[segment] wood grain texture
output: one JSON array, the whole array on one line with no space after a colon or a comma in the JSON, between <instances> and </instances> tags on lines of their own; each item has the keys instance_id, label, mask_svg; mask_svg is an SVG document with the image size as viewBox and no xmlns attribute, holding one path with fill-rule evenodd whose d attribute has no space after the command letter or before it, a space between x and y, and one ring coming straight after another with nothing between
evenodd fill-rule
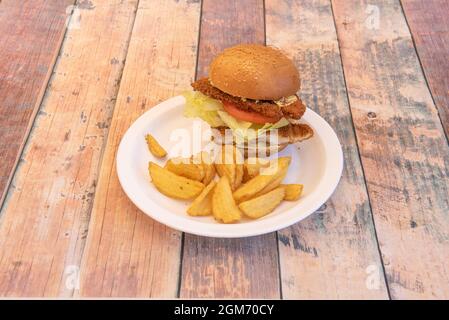
<instances>
[{"instance_id":1,"label":"wood grain texture","mask_svg":"<svg viewBox=\"0 0 449 320\"><path fill-rule=\"evenodd\" d=\"M279 232L280 259L283 297L290 299L384 299L388 297L374 229L370 207L357 147L346 91L331 6L329 0L266 0L266 22L267 44L274 45L282 49L293 58L300 72L302 81L300 95L307 106L322 115L335 130L343 147L345 167L339 186L331 198L314 214L304 221Z\"/></svg>"},{"instance_id":2,"label":"wood grain texture","mask_svg":"<svg viewBox=\"0 0 449 320\"><path fill-rule=\"evenodd\" d=\"M401 0L403 9L414 40L417 51L434 100L439 112L447 137L449 137L449 42L449 1L445 0Z\"/></svg>"},{"instance_id":3,"label":"wood grain texture","mask_svg":"<svg viewBox=\"0 0 449 320\"><path fill-rule=\"evenodd\" d=\"M392 298L401 299L449 298L449 150L440 121L424 78L399 1L346 1L332 1L352 112L381 250L386 272L387 280Z\"/></svg>"},{"instance_id":4,"label":"wood grain texture","mask_svg":"<svg viewBox=\"0 0 449 320\"><path fill-rule=\"evenodd\" d=\"M224 1L204 0L202 3L202 14L200 34L200 46L198 54L197 78L203 77L208 75L208 67L213 58L225 48L242 43L265 43L264 23L264 5L262 0L252 0L240 1L236 0Z\"/></svg>"},{"instance_id":5,"label":"wood grain texture","mask_svg":"<svg viewBox=\"0 0 449 320\"><path fill-rule=\"evenodd\" d=\"M127 197L120 186L116 172L116 151L122 136L137 117L159 102L178 94L187 88L194 77L196 60L200 5L199 1L172 1L140 0L127 57L102 163L81 272L80 296L160 297L173 298L177 293L179 277L181 242L181 233L162 225L151 219L135 207Z\"/></svg>"},{"instance_id":6,"label":"wood grain texture","mask_svg":"<svg viewBox=\"0 0 449 320\"><path fill-rule=\"evenodd\" d=\"M77 25L69 28L61 53L37 118L15 176L1 215L0 238L0 296L71 296L75 288L91 210L101 152L115 100L135 11L136 1L98 1L91 1L89 6L81 7L77 13L79 20L73 20Z\"/></svg>"},{"instance_id":7,"label":"wood grain texture","mask_svg":"<svg viewBox=\"0 0 449 320\"><path fill-rule=\"evenodd\" d=\"M65 30L66 12L68 6L74 3L74 0L54 0L46 1L42 0L28 1L5 0L0 2L0 160L0 203L2 203L13 172L34 118L39 107L61 44Z\"/></svg>"},{"instance_id":8,"label":"wood grain texture","mask_svg":"<svg viewBox=\"0 0 449 320\"><path fill-rule=\"evenodd\" d=\"M180 294L182 298L280 298L276 236L275 232L263 236L241 239L214 239L185 234ZM202 7L202 13L199 54L197 73L198 77L207 76L208 67L213 57L227 47L240 43L264 43L264 14L263 1L256 0L240 1L220 1L204 0Z\"/></svg>"}]
</instances>

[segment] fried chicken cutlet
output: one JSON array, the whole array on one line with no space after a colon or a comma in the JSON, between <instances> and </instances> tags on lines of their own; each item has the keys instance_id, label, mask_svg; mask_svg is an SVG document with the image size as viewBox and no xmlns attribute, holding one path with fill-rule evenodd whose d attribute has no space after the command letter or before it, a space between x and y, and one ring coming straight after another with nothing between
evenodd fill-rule
<instances>
[{"instance_id":1,"label":"fried chicken cutlet","mask_svg":"<svg viewBox=\"0 0 449 320\"><path fill-rule=\"evenodd\" d=\"M259 101L248 99L244 99L234 96L228 94L211 85L211 84L208 78L203 78L192 83L193 89L202 93L212 98L222 101L227 101L233 104L239 108L246 111L251 111L259 113L265 116L279 120L283 117L285 117L297 120L301 118L306 110L305 106L298 97L295 101L287 105L280 107L275 102L267 100L259 100Z\"/></svg>"}]
</instances>

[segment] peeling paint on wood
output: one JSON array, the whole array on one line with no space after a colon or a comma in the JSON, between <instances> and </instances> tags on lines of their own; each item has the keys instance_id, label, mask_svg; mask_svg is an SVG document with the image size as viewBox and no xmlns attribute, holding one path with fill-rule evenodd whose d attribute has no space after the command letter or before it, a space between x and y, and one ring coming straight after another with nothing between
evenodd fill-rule
<instances>
[{"instance_id":1,"label":"peeling paint on wood","mask_svg":"<svg viewBox=\"0 0 449 320\"><path fill-rule=\"evenodd\" d=\"M143 102L148 108L185 90L189 85L195 73L196 50L190 50L197 47L200 4L183 1L163 2L152 0L140 0L120 87L117 102L109 129L109 134L99 176L97 189L81 271L81 283L79 295L83 297L175 297L178 289L181 242L181 233L156 222L144 214L129 200L119 184L116 172L116 153L120 140L127 129L146 109L141 107Z\"/></svg>"},{"instance_id":2,"label":"peeling paint on wood","mask_svg":"<svg viewBox=\"0 0 449 320\"><path fill-rule=\"evenodd\" d=\"M39 0L19 2L15 0L2 0L0 4L0 156L0 205L3 201L8 187L27 137L42 100L50 76L62 42L65 30L65 22L68 17L65 9L76 0Z\"/></svg>"},{"instance_id":3,"label":"peeling paint on wood","mask_svg":"<svg viewBox=\"0 0 449 320\"><path fill-rule=\"evenodd\" d=\"M3 207L0 228L0 296L32 297L51 296L71 296L76 288L76 282L88 224L106 129L98 128L95 123L109 118L114 105L109 100L118 93L114 84L120 77L123 67L97 63L101 61L108 61L113 57L125 57L127 44L134 17L135 1L115 1L81 12L82 22L79 29L69 28L55 71L42 104L42 109L37 118L15 175L7 202ZM72 95L75 90L78 94Z\"/></svg>"},{"instance_id":4,"label":"peeling paint on wood","mask_svg":"<svg viewBox=\"0 0 449 320\"><path fill-rule=\"evenodd\" d=\"M412 34L417 51L433 97L441 119L447 137L449 137L449 78L448 74L449 66L449 2L444 0L401 0L406 18Z\"/></svg>"},{"instance_id":5,"label":"peeling paint on wood","mask_svg":"<svg viewBox=\"0 0 449 320\"><path fill-rule=\"evenodd\" d=\"M334 0L333 5L350 102L379 241L391 296L398 299L412 299L449 298L449 167L449 150L442 126L423 75L399 1L348 1ZM379 14L379 24L366 24L368 5L376 7ZM375 113L377 117L370 117L369 113Z\"/></svg>"},{"instance_id":6,"label":"peeling paint on wood","mask_svg":"<svg viewBox=\"0 0 449 320\"><path fill-rule=\"evenodd\" d=\"M443 128L447 128L447 54L446 2L437 0L402 0L420 59L417 55L399 0L252 0L244 1L181 0L162 2L154 0L79 0L51 79L50 75L64 32L65 7L75 0L24 1L2 0L0 5L0 59L0 156L0 195L11 177L10 172L17 165L0 217L0 296L163 297L204 298L388 298L388 288L392 298L449 298L449 151ZM157 223L141 213L123 193L116 177L115 152L125 130L145 110L188 87L194 75L198 50L197 76L205 76L212 57L227 46L242 42L263 42L266 30L268 43L282 48L295 60L303 79L300 94L308 106L322 115L336 130L344 149L345 167L340 185L333 196L306 220L276 234L242 239L209 239L185 234L183 249L181 233ZM203 11L200 48L197 43L201 5ZM434 103L420 66L420 61L434 99ZM31 130L28 126L36 113L36 120ZM29 131L28 141L18 157ZM108 141L101 161L106 136ZM373 216L379 241L377 245ZM76 282L81 271L81 283Z\"/></svg>"},{"instance_id":7,"label":"peeling paint on wood","mask_svg":"<svg viewBox=\"0 0 449 320\"><path fill-rule=\"evenodd\" d=\"M330 2L326 0L311 1L301 0L266 0L266 20L267 44L274 45L286 51L294 60L299 69L302 80L300 95L307 106L317 112L328 121L337 133L343 148L345 166L341 180L334 194L320 209L307 219L291 227L279 232L279 246L283 297L290 299L300 298L339 299L384 299L388 297L383 275L368 198L351 119L351 115L347 98L337 39ZM370 266L378 271L378 285L374 288L368 287L366 283L368 276L366 271Z\"/></svg>"}]
</instances>

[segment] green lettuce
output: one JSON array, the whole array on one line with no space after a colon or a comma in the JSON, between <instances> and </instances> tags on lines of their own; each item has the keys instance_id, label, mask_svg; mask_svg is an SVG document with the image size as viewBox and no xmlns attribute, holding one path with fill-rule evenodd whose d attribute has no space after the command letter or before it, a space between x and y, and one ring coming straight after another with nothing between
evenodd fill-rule
<instances>
[{"instance_id":1,"label":"green lettuce","mask_svg":"<svg viewBox=\"0 0 449 320\"><path fill-rule=\"evenodd\" d=\"M261 128L259 129L264 130L278 129L280 128L289 125L289 121L285 118L281 118L279 121L273 124L271 123L267 123Z\"/></svg>"},{"instance_id":2,"label":"green lettuce","mask_svg":"<svg viewBox=\"0 0 449 320\"><path fill-rule=\"evenodd\" d=\"M219 100L213 99L197 91L188 91L183 94L186 100L184 115L187 117L196 118L196 117L200 118L206 122L212 127L226 126L232 129L233 134L241 139L253 139L262 134L266 131L283 127L289 124L288 120L284 118L275 123L257 124L245 121L238 120L225 111L222 104Z\"/></svg>"},{"instance_id":3,"label":"green lettuce","mask_svg":"<svg viewBox=\"0 0 449 320\"><path fill-rule=\"evenodd\" d=\"M225 111L219 111L221 110L217 111L219 116L230 129L235 130L241 129L242 130L248 129L254 124L246 121L238 120Z\"/></svg>"},{"instance_id":4,"label":"green lettuce","mask_svg":"<svg viewBox=\"0 0 449 320\"><path fill-rule=\"evenodd\" d=\"M206 122L212 127L217 127L226 125L219 115L217 111L223 110L223 106L221 102L217 100L211 98L199 92L195 91L188 91L183 94L186 100L184 114L186 117L195 118L197 117L200 118Z\"/></svg>"}]
</instances>

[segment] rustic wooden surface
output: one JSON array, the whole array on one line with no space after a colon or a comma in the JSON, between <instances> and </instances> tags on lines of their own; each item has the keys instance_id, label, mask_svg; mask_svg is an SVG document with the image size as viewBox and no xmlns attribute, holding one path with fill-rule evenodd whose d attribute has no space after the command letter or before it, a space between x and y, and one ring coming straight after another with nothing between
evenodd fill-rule
<instances>
[{"instance_id":1,"label":"rustic wooden surface","mask_svg":"<svg viewBox=\"0 0 449 320\"><path fill-rule=\"evenodd\" d=\"M449 146L443 129L448 127L447 17L448 7L446 1L400 0L265 0L232 1L192 0L166 1L147 0L77 1L78 7L66 9L74 1L3 1L0 5L0 51L0 195L11 183L0 214L0 296L100 297L265 298L347 298L376 299L449 298ZM125 196L116 177L115 156L118 144L128 126L147 109L189 87L194 77L206 76L208 63L221 49L239 42L263 42L281 47L293 58L302 75L301 95L308 106L322 115L336 129L345 153L345 168L339 187L331 198L310 218L280 232L244 239L210 239L181 233L164 226L142 214ZM66 10L75 9L65 34Z\"/></svg>"},{"instance_id":2,"label":"rustic wooden surface","mask_svg":"<svg viewBox=\"0 0 449 320\"><path fill-rule=\"evenodd\" d=\"M449 192L449 148L434 104L423 75L399 1L363 1L333 1L334 11L349 99L358 140L361 157L375 221L379 244L383 259L391 298L449 298ZM380 21L377 26L366 19L366 7L368 3L378 8Z\"/></svg>"},{"instance_id":3,"label":"rustic wooden surface","mask_svg":"<svg viewBox=\"0 0 449 320\"><path fill-rule=\"evenodd\" d=\"M116 104L109 131L108 139L103 158L92 214L86 248L81 271L80 296L159 297L176 297L178 289L181 243L181 233L171 229L148 218L131 203L121 188L117 177L115 157L118 145L124 133L137 117L159 102L178 94L187 88L193 79L195 71L200 10L200 3L189 1L167 2L163 4L156 0L141 0L138 8Z\"/></svg>"},{"instance_id":4,"label":"rustic wooden surface","mask_svg":"<svg viewBox=\"0 0 449 320\"><path fill-rule=\"evenodd\" d=\"M16 165L35 116L39 107L63 39L67 16L66 11L70 11L70 6L75 0L40 0L21 2L14 0L2 0L0 4L0 155L0 201L3 201L12 173Z\"/></svg>"},{"instance_id":5,"label":"rustic wooden surface","mask_svg":"<svg viewBox=\"0 0 449 320\"><path fill-rule=\"evenodd\" d=\"M207 298L217 297L250 298L280 298L278 255L277 251L276 234L272 233L248 239L218 239L202 237L186 234L184 240L180 296L184 298L192 298L196 297ZM264 24L264 9L262 0L238 1L239 0L225 1L204 0L202 6L202 21L200 31L197 73L197 78L207 76L207 68L213 57L227 47L240 43L265 43ZM258 264L258 268L253 267Z\"/></svg>"},{"instance_id":6,"label":"rustic wooden surface","mask_svg":"<svg viewBox=\"0 0 449 320\"><path fill-rule=\"evenodd\" d=\"M99 167L99 161L118 89L119 82L127 49L127 40L132 27L136 2L115 0L106 6L96 2L94 6L79 10L80 26L69 29L55 71L49 85L37 119L30 136L1 215L0 236L0 295L15 296L70 296L76 288L76 279L84 246Z\"/></svg>"},{"instance_id":7,"label":"rustic wooden surface","mask_svg":"<svg viewBox=\"0 0 449 320\"><path fill-rule=\"evenodd\" d=\"M370 298L383 299L388 297L373 224L372 217L355 138L343 75L331 5L327 0L314 1L266 0L266 25L267 43L282 48L288 48L287 52L294 59L302 77L300 94L307 106L317 112L327 120L333 128L338 128L337 132L343 147L345 167L338 189L334 194L318 212L302 222L279 232L280 261L282 280L283 298L322 298L331 299ZM367 286L367 270L375 276L374 285Z\"/></svg>"},{"instance_id":8,"label":"rustic wooden surface","mask_svg":"<svg viewBox=\"0 0 449 320\"><path fill-rule=\"evenodd\" d=\"M449 1L443 0L401 0L406 19L412 34L416 48L434 100L439 112L447 137L449 137L449 79L448 75L449 65Z\"/></svg>"}]
</instances>

